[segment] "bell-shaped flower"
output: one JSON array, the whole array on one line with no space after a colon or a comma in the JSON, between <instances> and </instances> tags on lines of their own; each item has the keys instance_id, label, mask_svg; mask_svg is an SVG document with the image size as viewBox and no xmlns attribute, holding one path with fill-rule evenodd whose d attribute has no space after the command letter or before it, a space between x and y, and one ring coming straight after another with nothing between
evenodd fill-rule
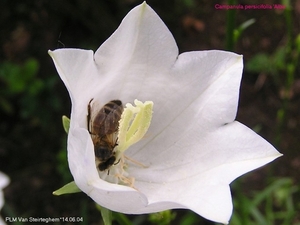
<instances>
[{"instance_id":1,"label":"bell-shaped flower","mask_svg":"<svg viewBox=\"0 0 300 225\"><path fill-rule=\"evenodd\" d=\"M238 177L270 162L281 155L272 145L245 126L235 120L237 109L243 65L242 56L230 52L220 51L196 51L179 54L174 38L159 17L147 4L143 3L130 11L116 31L100 47L94 54L92 50L70 49L65 48L49 52L60 76L69 91L72 103L70 128L68 136L68 161L71 172L78 187L100 205L114 211L130 214L152 213L168 209L181 208L189 209L210 220L228 224L232 211L232 202L229 184ZM115 101L108 109L106 104L113 100L120 100L125 108L121 118L128 118L120 121L120 132L116 138L97 116L97 112L106 112L106 120L112 119L112 110L116 120L120 118L119 101ZM108 142L108 136L113 136L111 145L112 153L103 150L103 145ZM102 145L97 151L93 145ZM136 140L135 133L142 133ZM111 135L104 136L105 131Z\"/></svg>"},{"instance_id":2,"label":"bell-shaped flower","mask_svg":"<svg viewBox=\"0 0 300 225\"><path fill-rule=\"evenodd\" d=\"M6 176L8 175L6 175L1 172L0 173L0 210L1 210L4 204L4 201L3 190L9 183L9 178ZM0 225L5 225L5 223L1 217L0 218Z\"/></svg>"}]
</instances>

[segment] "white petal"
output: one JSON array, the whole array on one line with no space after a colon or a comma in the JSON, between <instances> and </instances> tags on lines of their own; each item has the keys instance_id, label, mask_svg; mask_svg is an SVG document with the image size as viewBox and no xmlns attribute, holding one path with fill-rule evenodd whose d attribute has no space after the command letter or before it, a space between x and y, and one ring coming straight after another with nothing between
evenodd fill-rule
<instances>
[{"instance_id":1,"label":"white petal","mask_svg":"<svg viewBox=\"0 0 300 225\"><path fill-rule=\"evenodd\" d=\"M101 45L95 54L95 62L97 63L98 71L105 81L105 88L98 88L99 92L94 94L102 105L113 99L119 99L126 103L138 99L143 102L147 100L155 93L165 86L168 79L168 72L173 65L178 55L178 49L172 35L165 25L153 10L145 3L143 3L132 10L126 16L119 27L107 41Z\"/></svg>"},{"instance_id":2,"label":"white petal","mask_svg":"<svg viewBox=\"0 0 300 225\"><path fill-rule=\"evenodd\" d=\"M64 83L68 90L71 98L72 104L83 102L88 102L92 97L92 93L89 91L99 87L100 80L96 66L94 62L94 56L93 51L89 50L73 49L59 49L51 52L49 49L49 54L52 58L59 74Z\"/></svg>"},{"instance_id":3,"label":"white petal","mask_svg":"<svg viewBox=\"0 0 300 225\"><path fill-rule=\"evenodd\" d=\"M130 156L135 157L143 162L146 159L142 156L150 151L156 155L160 155L163 148L165 153L167 149L172 149L174 145L186 146L185 142L188 142L188 146L197 144L202 135L209 130L213 130L221 125L234 121L237 108L240 82L242 70L242 60L241 56L231 53L222 51L204 51L185 53L180 55L169 75L165 75L166 82L151 85L155 93L146 92L154 103L154 111L151 125L146 138L130 150ZM194 134L188 137L185 133L196 126L197 132L202 132L198 136ZM142 88L147 91L147 86ZM162 161L157 162L162 164Z\"/></svg>"},{"instance_id":4,"label":"white petal","mask_svg":"<svg viewBox=\"0 0 300 225\"><path fill-rule=\"evenodd\" d=\"M6 187L9 183L10 180L9 180L8 176L1 172L0 173L0 211L1 209L2 208L4 204L4 200L3 191L2 189ZM1 216L0 218L1 220Z\"/></svg>"},{"instance_id":5,"label":"white petal","mask_svg":"<svg viewBox=\"0 0 300 225\"><path fill-rule=\"evenodd\" d=\"M100 72L103 74L108 73L112 73L112 71L116 70L120 72L127 71L130 67L141 68L147 71L150 67L152 71L154 66L157 71L163 72L160 69L164 69L173 64L178 54L177 46L172 35L168 29L151 7L144 3L131 10L126 16L119 27L107 41L99 48L95 54L95 59L99 67Z\"/></svg>"},{"instance_id":6,"label":"white petal","mask_svg":"<svg viewBox=\"0 0 300 225\"><path fill-rule=\"evenodd\" d=\"M249 129L237 122L235 122L221 127L214 132L210 132L199 139L197 145L190 145L187 140L181 139L181 143L160 153L153 153L154 149L148 149L148 155L144 152L144 158L151 158L150 162L150 166L146 169L130 167L130 174L136 178L136 187L141 190L149 198L149 203L168 202L175 202L183 208L188 208L208 219L219 222L227 223L231 215L232 207L229 185L231 181L241 175L259 167L271 161L281 155L267 142ZM191 130L191 138L197 130ZM198 134L203 134L199 130Z\"/></svg>"},{"instance_id":7,"label":"white petal","mask_svg":"<svg viewBox=\"0 0 300 225\"><path fill-rule=\"evenodd\" d=\"M0 189L1 189L5 188L8 184L9 183L9 179L8 176L1 172L0 173Z\"/></svg>"}]
</instances>

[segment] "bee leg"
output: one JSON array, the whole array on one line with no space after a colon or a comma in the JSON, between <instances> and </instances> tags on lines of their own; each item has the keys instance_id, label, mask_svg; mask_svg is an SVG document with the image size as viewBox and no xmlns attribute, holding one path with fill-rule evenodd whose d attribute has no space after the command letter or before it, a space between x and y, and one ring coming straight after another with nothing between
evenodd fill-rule
<instances>
[{"instance_id":1,"label":"bee leg","mask_svg":"<svg viewBox=\"0 0 300 225\"><path fill-rule=\"evenodd\" d=\"M91 115L91 103L93 100L93 98L89 101L87 109L88 110L87 121L87 130L88 130L90 134L92 134L90 130Z\"/></svg>"},{"instance_id":2,"label":"bee leg","mask_svg":"<svg viewBox=\"0 0 300 225\"><path fill-rule=\"evenodd\" d=\"M118 146L118 142L117 144L118 140L118 136L115 141L114 147Z\"/></svg>"},{"instance_id":3,"label":"bee leg","mask_svg":"<svg viewBox=\"0 0 300 225\"><path fill-rule=\"evenodd\" d=\"M116 165L119 164L119 163L121 159L121 157L117 162L112 165Z\"/></svg>"}]
</instances>

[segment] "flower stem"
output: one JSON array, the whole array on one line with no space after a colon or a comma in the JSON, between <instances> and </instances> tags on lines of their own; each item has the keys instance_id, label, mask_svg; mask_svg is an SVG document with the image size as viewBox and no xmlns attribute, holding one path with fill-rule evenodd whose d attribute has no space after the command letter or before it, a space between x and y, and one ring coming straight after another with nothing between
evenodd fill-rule
<instances>
[{"instance_id":1,"label":"flower stem","mask_svg":"<svg viewBox=\"0 0 300 225\"><path fill-rule=\"evenodd\" d=\"M235 20L236 10L227 10L226 17L226 50L232 51L234 47L234 30ZM236 0L228 0L228 5L232 5L236 4Z\"/></svg>"},{"instance_id":2,"label":"flower stem","mask_svg":"<svg viewBox=\"0 0 300 225\"><path fill-rule=\"evenodd\" d=\"M108 209L96 204L96 207L101 213L102 218L103 222L104 225L112 225L112 212Z\"/></svg>"},{"instance_id":3,"label":"flower stem","mask_svg":"<svg viewBox=\"0 0 300 225\"><path fill-rule=\"evenodd\" d=\"M117 221L119 224L124 225L132 225L132 223L127 217L127 216L121 213L113 213L113 219Z\"/></svg>"}]
</instances>

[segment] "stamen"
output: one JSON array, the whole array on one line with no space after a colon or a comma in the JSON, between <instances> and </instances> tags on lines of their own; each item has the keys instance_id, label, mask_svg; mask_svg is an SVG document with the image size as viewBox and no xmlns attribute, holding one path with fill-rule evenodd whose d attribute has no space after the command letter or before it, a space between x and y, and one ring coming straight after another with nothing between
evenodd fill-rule
<instances>
[{"instance_id":1,"label":"stamen","mask_svg":"<svg viewBox=\"0 0 300 225\"><path fill-rule=\"evenodd\" d=\"M126 104L126 107L123 112L119 124L118 142L117 151L121 153L128 149L132 145L141 140L147 131L150 125L152 117L153 101L147 101L143 103L137 100L134 101L136 107L129 103Z\"/></svg>"},{"instance_id":2,"label":"stamen","mask_svg":"<svg viewBox=\"0 0 300 225\"><path fill-rule=\"evenodd\" d=\"M145 165L129 157L124 155L125 159L128 159L126 160L130 161L135 164L141 167L145 168L149 167Z\"/></svg>"},{"instance_id":3,"label":"stamen","mask_svg":"<svg viewBox=\"0 0 300 225\"><path fill-rule=\"evenodd\" d=\"M124 155L122 155L120 159L120 173L115 173L115 175L114 175L121 183L130 187L135 188L134 185L135 178L133 177L129 177L127 172L123 169L127 167L126 163L125 165Z\"/></svg>"}]
</instances>

